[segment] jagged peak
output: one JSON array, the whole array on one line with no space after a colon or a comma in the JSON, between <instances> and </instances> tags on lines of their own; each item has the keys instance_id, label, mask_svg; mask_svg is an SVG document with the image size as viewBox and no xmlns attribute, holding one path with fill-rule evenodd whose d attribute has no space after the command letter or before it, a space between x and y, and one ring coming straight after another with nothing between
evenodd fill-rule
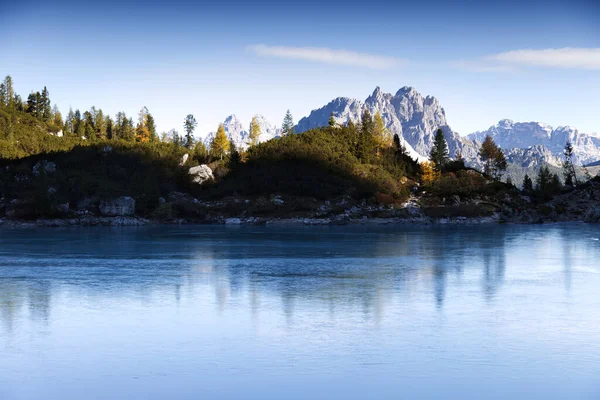
<instances>
[{"instance_id":1,"label":"jagged peak","mask_svg":"<svg viewBox=\"0 0 600 400\"><path fill-rule=\"evenodd\" d=\"M414 87L408 86L404 86L397 91L396 96L403 96L409 94L414 94L418 93L416 89Z\"/></svg>"}]
</instances>

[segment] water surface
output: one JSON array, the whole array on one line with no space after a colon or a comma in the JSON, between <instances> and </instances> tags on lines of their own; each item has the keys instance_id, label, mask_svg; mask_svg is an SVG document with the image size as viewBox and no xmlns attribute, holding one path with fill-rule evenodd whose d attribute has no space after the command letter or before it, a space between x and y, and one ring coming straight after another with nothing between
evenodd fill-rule
<instances>
[{"instance_id":1,"label":"water surface","mask_svg":"<svg viewBox=\"0 0 600 400\"><path fill-rule=\"evenodd\" d=\"M40 229L0 229L0 399L380 399L442 398L447 399L600 399L600 227L589 225L553 225L545 226L429 227L168 227Z\"/></svg>"}]
</instances>

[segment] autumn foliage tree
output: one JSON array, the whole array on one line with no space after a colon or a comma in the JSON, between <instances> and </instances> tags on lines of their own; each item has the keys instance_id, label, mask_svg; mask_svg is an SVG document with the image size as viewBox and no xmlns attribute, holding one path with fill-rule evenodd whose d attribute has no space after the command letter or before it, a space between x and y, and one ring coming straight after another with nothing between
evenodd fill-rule
<instances>
[{"instance_id":1,"label":"autumn foliage tree","mask_svg":"<svg viewBox=\"0 0 600 400\"><path fill-rule=\"evenodd\" d=\"M230 142L226 134L223 124L220 124L216 133L210 144L210 152L213 157L218 158L222 160L230 150Z\"/></svg>"},{"instance_id":2,"label":"autumn foliage tree","mask_svg":"<svg viewBox=\"0 0 600 400\"><path fill-rule=\"evenodd\" d=\"M381 149L385 149L391 147L393 142L393 137L389 130L387 129L380 113L377 112L373 120L373 133L375 140L377 144L377 152L378 156Z\"/></svg>"},{"instance_id":3,"label":"autumn foliage tree","mask_svg":"<svg viewBox=\"0 0 600 400\"><path fill-rule=\"evenodd\" d=\"M484 172L497 180L501 177L502 173L507 170L507 161L503 152L500 147L496 145L496 144L490 136L487 136L481 146L479 153L480 158L484 164Z\"/></svg>"},{"instance_id":4,"label":"autumn foliage tree","mask_svg":"<svg viewBox=\"0 0 600 400\"><path fill-rule=\"evenodd\" d=\"M261 133L262 135L261 128L258 122L258 118L255 116L251 119L249 135L250 146L254 146L259 143L259 140Z\"/></svg>"}]
</instances>

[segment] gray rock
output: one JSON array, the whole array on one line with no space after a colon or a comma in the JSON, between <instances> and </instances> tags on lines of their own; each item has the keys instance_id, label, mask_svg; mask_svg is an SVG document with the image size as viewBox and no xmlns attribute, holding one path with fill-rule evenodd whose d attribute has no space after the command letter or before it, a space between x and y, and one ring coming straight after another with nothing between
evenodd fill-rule
<instances>
[{"instance_id":1,"label":"gray rock","mask_svg":"<svg viewBox=\"0 0 600 400\"><path fill-rule=\"evenodd\" d=\"M280 206L280 205L284 205L285 203L281 196L276 196L271 200L273 204Z\"/></svg>"},{"instance_id":2,"label":"gray rock","mask_svg":"<svg viewBox=\"0 0 600 400\"><path fill-rule=\"evenodd\" d=\"M53 162L45 160L44 160L35 164L32 170L32 174L37 177L38 175L39 177L42 172L42 171L47 175L52 175L56 170L56 164Z\"/></svg>"},{"instance_id":3,"label":"gray rock","mask_svg":"<svg viewBox=\"0 0 600 400\"><path fill-rule=\"evenodd\" d=\"M132 197L124 196L111 200L101 201L99 207L100 213L104 216L114 217L119 216L131 216L135 214L135 201Z\"/></svg>"},{"instance_id":4,"label":"gray rock","mask_svg":"<svg viewBox=\"0 0 600 400\"><path fill-rule=\"evenodd\" d=\"M181 160L179 164L179 166L181 166L185 165L189 157L189 153L188 155L187 153L183 155Z\"/></svg>"},{"instance_id":5,"label":"gray rock","mask_svg":"<svg viewBox=\"0 0 600 400\"><path fill-rule=\"evenodd\" d=\"M225 224L228 225L240 225L241 223L241 219L239 218L226 218L225 220Z\"/></svg>"},{"instance_id":6,"label":"gray rock","mask_svg":"<svg viewBox=\"0 0 600 400\"><path fill-rule=\"evenodd\" d=\"M112 146L107 145L107 146L104 147L103 150L104 153L111 153L113 149Z\"/></svg>"},{"instance_id":7,"label":"gray rock","mask_svg":"<svg viewBox=\"0 0 600 400\"><path fill-rule=\"evenodd\" d=\"M193 183L202 184L207 181L215 179L214 178L212 171L207 165L204 164L202 165L190 168L188 173L192 176Z\"/></svg>"}]
</instances>

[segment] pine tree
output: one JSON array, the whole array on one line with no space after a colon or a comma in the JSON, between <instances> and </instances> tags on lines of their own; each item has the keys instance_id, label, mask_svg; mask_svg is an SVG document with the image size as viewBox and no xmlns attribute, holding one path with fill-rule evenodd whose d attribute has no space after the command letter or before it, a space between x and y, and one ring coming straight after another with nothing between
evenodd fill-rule
<instances>
[{"instance_id":1,"label":"pine tree","mask_svg":"<svg viewBox=\"0 0 600 400\"><path fill-rule=\"evenodd\" d=\"M64 134L65 136L69 136L73 135L75 130L74 129L75 116L73 111L71 107L70 106L65 122L64 130Z\"/></svg>"},{"instance_id":2,"label":"pine tree","mask_svg":"<svg viewBox=\"0 0 600 400\"><path fill-rule=\"evenodd\" d=\"M294 134L294 124L292 115L289 109L288 109L285 115L282 125L282 136L285 136Z\"/></svg>"},{"instance_id":3,"label":"pine tree","mask_svg":"<svg viewBox=\"0 0 600 400\"><path fill-rule=\"evenodd\" d=\"M211 155L214 157L217 157L222 160L229 150L230 144L225 131L223 124L220 124L216 133L211 143L210 148Z\"/></svg>"},{"instance_id":4,"label":"pine tree","mask_svg":"<svg viewBox=\"0 0 600 400\"><path fill-rule=\"evenodd\" d=\"M204 163L207 162L208 156L208 152L206 148L206 147L202 141L198 141L194 148L194 151L193 155L196 160L200 163Z\"/></svg>"},{"instance_id":5,"label":"pine tree","mask_svg":"<svg viewBox=\"0 0 600 400\"><path fill-rule=\"evenodd\" d=\"M449 160L449 155L447 143L444 136L442 129L438 129L434 138L434 142L431 150L429 159L434 165L434 169L439 172Z\"/></svg>"},{"instance_id":6,"label":"pine tree","mask_svg":"<svg viewBox=\"0 0 600 400\"><path fill-rule=\"evenodd\" d=\"M240 154L235 145L233 141L229 141L229 154L228 167L232 170L234 170L238 168L241 163L241 158Z\"/></svg>"},{"instance_id":7,"label":"pine tree","mask_svg":"<svg viewBox=\"0 0 600 400\"><path fill-rule=\"evenodd\" d=\"M250 142L250 146L254 146L259 143L259 139L261 134L262 134L261 129L256 116L254 116L250 124L249 137Z\"/></svg>"},{"instance_id":8,"label":"pine tree","mask_svg":"<svg viewBox=\"0 0 600 400\"><path fill-rule=\"evenodd\" d=\"M27 101L27 112L37 117L39 116L39 103L38 101L40 97L41 97L39 92L35 93L33 93L33 92L29 94Z\"/></svg>"},{"instance_id":9,"label":"pine tree","mask_svg":"<svg viewBox=\"0 0 600 400\"><path fill-rule=\"evenodd\" d=\"M198 125L198 122L196 122L196 119L193 114L188 114L183 122L183 128L185 131L185 147L191 149L194 145L194 131Z\"/></svg>"},{"instance_id":10,"label":"pine tree","mask_svg":"<svg viewBox=\"0 0 600 400\"><path fill-rule=\"evenodd\" d=\"M563 165L563 173L565 181L565 185L572 186L576 186L578 182L577 181L575 169L573 162L573 146L568 140L563 151L564 158Z\"/></svg>"},{"instance_id":11,"label":"pine tree","mask_svg":"<svg viewBox=\"0 0 600 400\"><path fill-rule=\"evenodd\" d=\"M194 142L194 138L193 133L197 125L197 122L193 114L189 114L185 117L184 124L184 129L186 133L185 140L185 146L189 149L193 148Z\"/></svg>"},{"instance_id":12,"label":"pine tree","mask_svg":"<svg viewBox=\"0 0 600 400\"><path fill-rule=\"evenodd\" d=\"M84 135L83 123L79 109L76 109L74 116L73 133L79 138Z\"/></svg>"},{"instance_id":13,"label":"pine tree","mask_svg":"<svg viewBox=\"0 0 600 400\"><path fill-rule=\"evenodd\" d=\"M365 109L362 115L361 122L361 129L359 135L357 146L356 157L363 163L369 163L373 154L375 153L377 147L377 143L374 136L374 124L373 119L368 109Z\"/></svg>"},{"instance_id":14,"label":"pine tree","mask_svg":"<svg viewBox=\"0 0 600 400\"><path fill-rule=\"evenodd\" d=\"M0 82L0 106L3 107L7 106L8 104L8 100L6 88L4 82Z\"/></svg>"},{"instance_id":15,"label":"pine tree","mask_svg":"<svg viewBox=\"0 0 600 400\"><path fill-rule=\"evenodd\" d=\"M10 75L7 75L2 83L3 91L4 103L9 109L13 109L15 105L15 96L16 96L14 92L12 78Z\"/></svg>"},{"instance_id":16,"label":"pine tree","mask_svg":"<svg viewBox=\"0 0 600 400\"><path fill-rule=\"evenodd\" d=\"M110 140L114 138L115 137L113 127L113 122L110 116L106 116L105 119L106 134L106 138Z\"/></svg>"},{"instance_id":17,"label":"pine tree","mask_svg":"<svg viewBox=\"0 0 600 400\"><path fill-rule=\"evenodd\" d=\"M336 127L337 124L335 119L334 114L335 113L331 112L328 122L328 126L332 128Z\"/></svg>"},{"instance_id":18,"label":"pine tree","mask_svg":"<svg viewBox=\"0 0 600 400\"><path fill-rule=\"evenodd\" d=\"M530 177L526 174L523 181L523 192L528 193L532 193L533 191L533 183Z\"/></svg>"},{"instance_id":19,"label":"pine tree","mask_svg":"<svg viewBox=\"0 0 600 400\"><path fill-rule=\"evenodd\" d=\"M44 85L44 88L41 94L41 99L40 104L38 104L40 116L43 121L49 121L51 117L51 103L49 95L49 93L46 87Z\"/></svg>"}]
</instances>

